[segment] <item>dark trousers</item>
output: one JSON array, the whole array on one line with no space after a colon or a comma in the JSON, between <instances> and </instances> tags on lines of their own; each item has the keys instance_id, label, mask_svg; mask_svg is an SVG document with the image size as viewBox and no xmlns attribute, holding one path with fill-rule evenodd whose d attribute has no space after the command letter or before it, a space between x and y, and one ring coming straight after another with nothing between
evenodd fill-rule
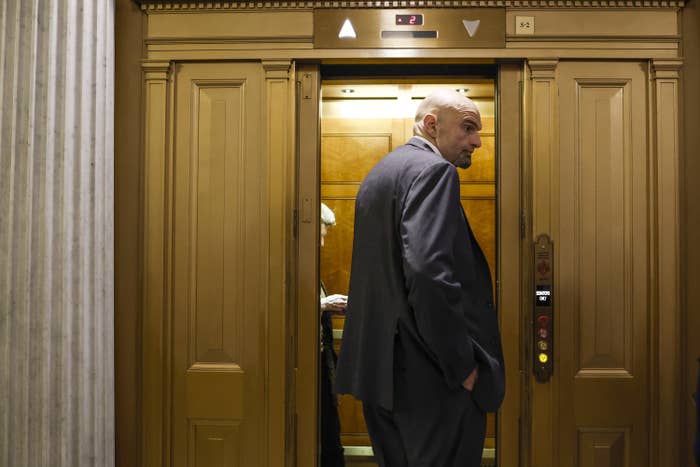
<instances>
[{"instance_id":1,"label":"dark trousers","mask_svg":"<svg viewBox=\"0 0 700 467\"><path fill-rule=\"evenodd\" d=\"M344 467L344 457L343 450L340 439L340 426L335 395L333 393L329 366L327 360L326 350L321 351L321 386L320 391L321 431L320 435L321 447L321 467ZM335 355L330 355L330 357L335 357Z\"/></svg>"},{"instance_id":2,"label":"dark trousers","mask_svg":"<svg viewBox=\"0 0 700 467\"><path fill-rule=\"evenodd\" d=\"M479 467L481 462L486 425L486 415L474 403L471 393L461 389L451 393L443 400L427 402L419 407L389 411L378 406L362 405L376 460L380 467Z\"/></svg>"}]
</instances>

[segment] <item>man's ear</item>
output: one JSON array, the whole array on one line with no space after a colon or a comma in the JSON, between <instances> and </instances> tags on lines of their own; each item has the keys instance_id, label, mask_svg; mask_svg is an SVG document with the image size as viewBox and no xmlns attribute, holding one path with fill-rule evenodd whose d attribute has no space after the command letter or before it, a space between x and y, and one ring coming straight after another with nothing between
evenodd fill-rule
<instances>
[{"instance_id":1,"label":"man's ear","mask_svg":"<svg viewBox=\"0 0 700 467\"><path fill-rule=\"evenodd\" d=\"M424 116L423 122L425 130L432 138L435 138L437 132L436 128L437 120L434 114L429 113Z\"/></svg>"}]
</instances>

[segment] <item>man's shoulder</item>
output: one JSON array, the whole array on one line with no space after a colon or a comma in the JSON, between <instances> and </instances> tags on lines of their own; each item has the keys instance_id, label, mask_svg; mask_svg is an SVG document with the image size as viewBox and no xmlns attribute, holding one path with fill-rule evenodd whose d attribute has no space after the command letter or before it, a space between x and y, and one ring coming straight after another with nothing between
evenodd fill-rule
<instances>
[{"instance_id":1,"label":"man's shoulder","mask_svg":"<svg viewBox=\"0 0 700 467\"><path fill-rule=\"evenodd\" d=\"M423 156L429 159L433 159L437 161L444 160L440 155L435 153L425 141L415 137L413 137L404 144L395 149L391 154L397 153L402 154L409 154L419 156Z\"/></svg>"},{"instance_id":2,"label":"man's shoulder","mask_svg":"<svg viewBox=\"0 0 700 467\"><path fill-rule=\"evenodd\" d=\"M452 165L439 155L428 149L412 143L410 140L408 143L398 147L378 162L365 178L362 184L361 192L378 190L382 192L386 189L401 191L408 188L421 173L432 168L439 170L441 165L446 169Z\"/></svg>"},{"instance_id":3,"label":"man's shoulder","mask_svg":"<svg viewBox=\"0 0 700 467\"><path fill-rule=\"evenodd\" d=\"M404 169L400 172L406 171L419 172L430 166L443 165L451 165L443 157L429 149L415 144L412 140L407 143L400 146L386 156L383 161L386 164L380 164L396 169Z\"/></svg>"}]
</instances>

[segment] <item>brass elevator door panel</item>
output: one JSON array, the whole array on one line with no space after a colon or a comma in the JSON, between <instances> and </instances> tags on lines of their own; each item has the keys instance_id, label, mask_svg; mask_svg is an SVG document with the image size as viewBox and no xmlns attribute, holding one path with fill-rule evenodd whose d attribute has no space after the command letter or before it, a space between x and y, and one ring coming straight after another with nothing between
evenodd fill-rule
<instances>
[{"instance_id":1,"label":"brass elevator door panel","mask_svg":"<svg viewBox=\"0 0 700 467\"><path fill-rule=\"evenodd\" d=\"M554 466L593 467L603 465L618 467L650 465L651 347L649 336L651 309L649 285L651 278L651 246L649 232L649 174L646 118L648 110L645 68L639 63L577 63L563 62L558 65L560 101L560 152L558 167L559 183L554 197L555 290L554 294L555 334L554 399Z\"/></svg>"},{"instance_id":2,"label":"brass elevator door panel","mask_svg":"<svg viewBox=\"0 0 700 467\"><path fill-rule=\"evenodd\" d=\"M264 243L268 237L264 230L265 169L260 146L261 70L256 64L182 64L176 70L175 95L175 133L173 191L172 363L172 465L177 467L240 466L265 465L264 354L263 321L266 289L264 285L265 269Z\"/></svg>"}]
</instances>

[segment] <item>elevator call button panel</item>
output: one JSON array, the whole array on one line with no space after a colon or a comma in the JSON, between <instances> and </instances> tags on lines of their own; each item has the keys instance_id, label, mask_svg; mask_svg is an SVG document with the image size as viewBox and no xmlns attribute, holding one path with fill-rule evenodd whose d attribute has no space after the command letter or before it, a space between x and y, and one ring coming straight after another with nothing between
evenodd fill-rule
<instances>
[{"instance_id":1,"label":"elevator call button panel","mask_svg":"<svg viewBox=\"0 0 700 467\"><path fill-rule=\"evenodd\" d=\"M543 383L549 381L553 372L554 331L553 294L553 245L548 235L540 234L535 242L533 257L534 261L533 314L533 370L536 380Z\"/></svg>"}]
</instances>

